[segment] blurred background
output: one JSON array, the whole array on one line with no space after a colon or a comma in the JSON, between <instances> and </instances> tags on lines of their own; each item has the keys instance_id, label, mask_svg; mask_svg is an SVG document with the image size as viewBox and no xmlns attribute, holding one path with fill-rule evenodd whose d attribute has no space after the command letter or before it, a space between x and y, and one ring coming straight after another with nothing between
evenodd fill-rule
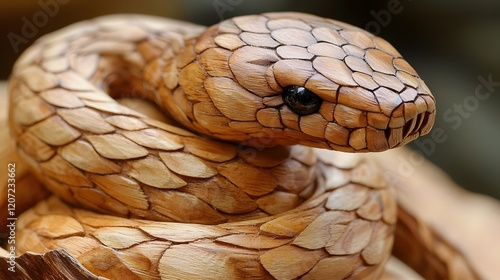
<instances>
[{"instance_id":1,"label":"blurred background","mask_svg":"<svg viewBox=\"0 0 500 280\"><path fill-rule=\"evenodd\" d=\"M441 136L433 138L431 134L411 145L414 149L439 166L464 188L500 199L500 15L500 0L455 1L448 0L442 1L380 0L373 1L351 0L340 1L258 0L156 0L137 1L125 0L120 1L86 0L17 0L19 1L0 1L0 60L0 80L7 79L13 63L23 50L39 37L76 21L112 13L142 13L174 18L206 25L210 25L233 16L272 11L299 11L336 19L356 25L380 36L392 43L417 71L437 98L438 113L434 130ZM418 168L418 162L414 161L411 168Z\"/></svg>"}]
</instances>

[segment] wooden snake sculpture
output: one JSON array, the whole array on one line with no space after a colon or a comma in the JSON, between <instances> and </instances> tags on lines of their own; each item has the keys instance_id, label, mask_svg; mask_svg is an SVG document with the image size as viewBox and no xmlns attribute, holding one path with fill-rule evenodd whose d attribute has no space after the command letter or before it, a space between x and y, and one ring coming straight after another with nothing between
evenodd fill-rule
<instances>
[{"instance_id":1,"label":"wooden snake sculpture","mask_svg":"<svg viewBox=\"0 0 500 280\"><path fill-rule=\"evenodd\" d=\"M342 22L299 13L270 13L232 18L209 28L178 21L131 15L110 16L76 24L40 39L18 59L10 81L10 126L20 152L40 181L57 196L42 201L19 218L17 232L18 255L29 251L43 253L63 247L92 274L113 279L275 279L374 279L379 277L390 255L397 216L397 205L389 185L375 165L365 157L337 152L377 152L401 146L430 131L435 117L435 101L429 90L413 69L388 42L365 31ZM153 101L186 130L148 117L114 100L122 96L139 97Z\"/></svg>"}]
</instances>

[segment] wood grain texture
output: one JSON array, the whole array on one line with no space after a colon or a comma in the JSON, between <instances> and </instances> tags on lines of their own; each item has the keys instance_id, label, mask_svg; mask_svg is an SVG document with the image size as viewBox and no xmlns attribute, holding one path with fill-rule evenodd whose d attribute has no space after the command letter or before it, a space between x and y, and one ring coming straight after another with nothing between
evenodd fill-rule
<instances>
[{"instance_id":1,"label":"wood grain texture","mask_svg":"<svg viewBox=\"0 0 500 280\"><path fill-rule=\"evenodd\" d=\"M476 272L478 279L495 279L499 272L499 268L496 264L500 258L498 237L500 232L500 205L497 201L485 196L468 192L459 187L441 170L429 162L422 160L412 172L406 173L403 178L398 170L391 169L390 166L408 167L409 159L415 159L421 156L410 150L400 149L383 154L373 156L382 167L387 170L386 175L391 183L395 188L398 198L398 224L395 239L395 253L408 264L427 278L431 279L435 278L439 279L443 276L431 275L437 271L461 279L473 278ZM426 262L430 259L435 259L431 264ZM414 242L420 238L423 242ZM435 269L429 269L432 265Z\"/></svg>"},{"instance_id":2,"label":"wood grain texture","mask_svg":"<svg viewBox=\"0 0 500 280\"><path fill-rule=\"evenodd\" d=\"M434 98L415 72L388 43L362 30L340 22L298 13L273 13L234 18L208 28L167 20L138 16L112 16L81 23L44 37L22 56L14 67L9 90L11 98L10 124L20 152L43 184L56 195L40 202L21 217L18 224L19 254L33 251L44 254L63 247L93 274L107 278L125 277L133 279L186 278L267 278L272 279L315 278L332 273L338 279L378 278L390 256L398 208L390 187L370 161L359 155L347 155L300 146L287 147L275 145L303 144L307 146L353 152L381 151L403 145L430 130L435 116ZM284 87L292 85L316 88L324 103L319 111L307 116L297 116L279 97ZM185 128L205 135L199 135L151 118L114 100L123 96L144 98L154 102ZM231 141L217 143L208 137ZM87 209L73 208L61 200ZM332 270L330 265L342 265L342 269ZM30 147L32 143L42 148L41 152Z\"/></svg>"},{"instance_id":3,"label":"wood grain texture","mask_svg":"<svg viewBox=\"0 0 500 280\"><path fill-rule=\"evenodd\" d=\"M44 254L26 253L16 259L15 269L14 273L8 270L9 264L5 258L0 259L0 276L4 279L14 279L31 280L43 278L58 279L87 279L104 280L105 278L96 276L83 267L80 263L65 250L61 249L50 251Z\"/></svg>"},{"instance_id":4,"label":"wood grain texture","mask_svg":"<svg viewBox=\"0 0 500 280\"><path fill-rule=\"evenodd\" d=\"M255 220L210 226L170 223L161 223L145 220L121 219L108 216L104 216L81 210L72 210L57 199L53 197L25 213L17 234L21 240L35 239L44 244L45 249L39 252L64 247L87 268L98 275L111 276L94 267L89 267L93 262L84 261L90 257L89 261L106 256L115 260L113 267L119 271L124 267L138 265L129 263L123 258L123 254L133 255L138 246L145 246L149 243L153 246L166 246L167 250L163 254L165 268L162 261L153 265L160 271L148 273L175 276L171 270L183 269L177 275L198 275L191 270L185 271L181 261L178 266L166 260L186 254L195 254L196 258L213 258L210 256L202 257L206 245L211 251L217 248L219 258L229 258L239 262L246 258L252 259L256 262L255 273L260 277L269 273L277 278L293 275L297 277L312 269L319 260L329 256L323 250L335 255L358 255L358 266L363 264L362 258L370 259L369 255L378 255L368 266L379 265L385 261L391 246L391 235L393 224L382 220L384 209L383 204L376 207L380 213L377 219L359 221L355 211L363 206L363 199L351 198L339 205L328 201L344 201L344 188L350 189L348 182L344 187L331 186L327 183L326 187L330 189L331 194L326 193L297 208L276 216L265 217ZM290 252L295 252L301 256L311 250L311 263L301 270L291 271L283 263L275 261L275 255L285 254L277 259L290 258ZM125 185L130 182L118 177L95 175L91 180L99 185ZM213 263L203 263L220 271L213 273L233 277L243 277L230 269L235 269L231 262L221 268L218 260ZM351 172L356 168L337 170L332 161L321 163L321 168L326 172ZM369 245L374 242L386 245L372 245L384 249L372 252ZM368 187L367 192L378 197L378 189ZM371 232L380 227L385 231L372 237ZM230 244L245 248L242 256L235 247ZM325 229L324 224L331 224L332 230L319 230L314 228ZM210 248L210 239L221 244ZM32 246L23 249L22 245L19 250L33 250ZM362 196L366 192L361 191L356 197ZM186 242L194 247L184 247ZM141 197L134 193L130 197ZM260 199L254 207L262 203ZM334 153L329 158L336 158ZM270 200L271 206L276 201ZM112 248L114 253L105 248ZM364 164L362 159L358 164ZM31 242L21 242L27 245ZM116 220L111 224L110 219ZM196 248L203 250L198 252ZM343 229L339 231L334 228Z\"/></svg>"}]
</instances>

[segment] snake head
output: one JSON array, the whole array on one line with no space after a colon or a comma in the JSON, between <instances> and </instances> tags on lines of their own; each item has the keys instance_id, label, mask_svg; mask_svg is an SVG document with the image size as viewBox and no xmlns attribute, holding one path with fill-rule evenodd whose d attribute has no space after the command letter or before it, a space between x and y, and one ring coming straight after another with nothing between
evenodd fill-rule
<instances>
[{"instance_id":1,"label":"snake head","mask_svg":"<svg viewBox=\"0 0 500 280\"><path fill-rule=\"evenodd\" d=\"M191 42L190 50L178 64L182 92L177 99L193 106L183 110L183 116L195 127L214 137L227 140L246 141L252 145L270 146L280 144L299 144L348 152L382 151L403 145L430 131L435 120L435 100L425 84L415 71L388 42L366 31L342 22L301 13L271 13L229 19L209 28L199 37Z\"/></svg>"}]
</instances>

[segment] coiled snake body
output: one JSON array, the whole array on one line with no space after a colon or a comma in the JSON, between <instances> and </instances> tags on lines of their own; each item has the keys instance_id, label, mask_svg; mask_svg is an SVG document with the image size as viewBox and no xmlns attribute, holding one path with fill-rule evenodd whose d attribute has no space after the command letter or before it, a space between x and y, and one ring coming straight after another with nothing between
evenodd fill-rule
<instances>
[{"instance_id":1,"label":"coiled snake body","mask_svg":"<svg viewBox=\"0 0 500 280\"><path fill-rule=\"evenodd\" d=\"M143 16L118 16L101 18L77 24L38 40L16 63L10 82L10 124L20 152L46 187L64 201L87 210L70 207L54 196L43 201L20 217L18 223L18 253L33 251L41 253L63 247L92 273L110 278L142 279L195 278L232 279L246 278L281 279L344 279L377 278L390 254L396 218L396 203L382 175L368 159L330 151L357 152L382 151L405 144L431 130L435 114L434 98L418 75L389 43L362 30L341 22L298 13L272 13L229 19L207 29L186 23ZM116 102L113 98L124 96L151 99L187 130L152 119Z\"/></svg>"}]
</instances>

